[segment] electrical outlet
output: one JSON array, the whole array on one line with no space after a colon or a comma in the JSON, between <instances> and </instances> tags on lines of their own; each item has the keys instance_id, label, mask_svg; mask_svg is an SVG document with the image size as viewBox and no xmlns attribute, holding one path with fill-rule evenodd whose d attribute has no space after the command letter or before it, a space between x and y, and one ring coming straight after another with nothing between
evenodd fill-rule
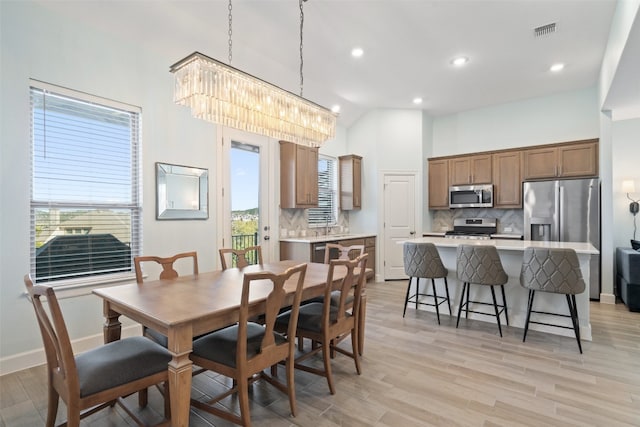
<instances>
[{"instance_id":1,"label":"electrical outlet","mask_svg":"<svg viewBox=\"0 0 640 427\"><path fill-rule=\"evenodd\" d=\"M511 227L505 227L504 230L506 232L512 232L513 230L513 228Z\"/></svg>"}]
</instances>

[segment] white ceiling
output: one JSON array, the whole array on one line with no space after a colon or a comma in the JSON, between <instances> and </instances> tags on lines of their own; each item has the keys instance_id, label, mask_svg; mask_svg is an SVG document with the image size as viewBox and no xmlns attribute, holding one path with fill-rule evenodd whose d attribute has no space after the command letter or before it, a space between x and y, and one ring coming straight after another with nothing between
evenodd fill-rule
<instances>
[{"instance_id":1,"label":"white ceiling","mask_svg":"<svg viewBox=\"0 0 640 427\"><path fill-rule=\"evenodd\" d=\"M304 97L326 106L341 105L339 123L347 127L368 110L378 108L417 108L436 116L523 99L596 86L616 2L611 0L310 0L304 3ZM195 50L228 63L228 0L84 1L42 1L42 4L77 18L89 25L135 41L167 58L167 68ZM300 15L298 0L233 0L233 66L295 93L300 89L299 35ZM535 38L533 28L554 22L558 25L555 33ZM470 57L469 65L456 69L449 62L458 54ZM564 72L553 74L547 70L554 62L565 62ZM351 58L350 51L355 46L363 47L365 53L361 59ZM412 99L419 96L425 100L421 106L412 105Z\"/></svg>"}]
</instances>

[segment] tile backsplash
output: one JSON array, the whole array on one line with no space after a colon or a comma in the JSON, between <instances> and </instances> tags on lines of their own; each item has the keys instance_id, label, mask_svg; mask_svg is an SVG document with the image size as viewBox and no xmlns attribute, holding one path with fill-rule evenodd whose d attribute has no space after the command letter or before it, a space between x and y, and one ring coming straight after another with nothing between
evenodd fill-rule
<instances>
[{"instance_id":1,"label":"tile backsplash","mask_svg":"<svg viewBox=\"0 0 640 427\"><path fill-rule=\"evenodd\" d=\"M497 218L498 233L503 233L524 234L524 218L522 209L492 209L471 208L467 209L436 210L432 211L432 218L431 231L438 232L453 229L453 220L459 218ZM511 228L511 231L505 231L505 228Z\"/></svg>"},{"instance_id":2,"label":"tile backsplash","mask_svg":"<svg viewBox=\"0 0 640 427\"><path fill-rule=\"evenodd\" d=\"M318 233L324 234L324 227L316 227L310 228L308 222L308 209L280 209L279 221L280 227L280 237L286 237L314 236ZM335 225L331 226L330 234L344 233L348 231L349 223L348 212L344 211L339 211L338 217Z\"/></svg>"}]
</instances>

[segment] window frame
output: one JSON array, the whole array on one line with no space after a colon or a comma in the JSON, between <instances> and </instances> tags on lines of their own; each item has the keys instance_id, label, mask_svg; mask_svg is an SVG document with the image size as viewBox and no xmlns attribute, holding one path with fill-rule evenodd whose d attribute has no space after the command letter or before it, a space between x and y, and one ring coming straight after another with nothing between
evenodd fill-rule
<instances>
[{"instance_id":1,"label":"window frame","mask_svg":"<svg viewBox=\"0 0 640 427\"><path fill-rule=\"evenodd\" d=\"M136 276L132 258L140 254L142 245L142 215L143 211L142 196L142 169L141 160L142 138L142 109L136 106L31 79L29 83L30 111L30 151L30 234L29 238L30 258L30 273L37 282L61 289L69 289L102 285L131 279ZM36 109L33 99L40 92L45 96L49 94L71 102L112 110L131 115L131 120L128 127L130 172L126 184L130 192L126 202L119 200L112 203L79 201L78 203L60 200L55 200L51 197L37 199L35 194L36 166L36 125L34 121ZM59 279L39 280L36 274L36 243L37 239L36 226L36 211L43 208L78 209L96 210L107 209L127 212L130 219L129 234L130 259L123 271L111 272L106 271L77 277L68 276Z\"/></svg>"},{"instance_id":2,"label":"window frame","mask_svg":"<svg viewBox=\"0 0 640 427\"><path fill-rule=\"evenodd\" d=\"M330 181L332 185L332 189L325 189L326 187L322 181L321 168L318 166L318 201L319 207L315 208L309 208L307 214L307 223L309 228L319 228L328 226L330 227L338 225L339 210L338 199L338 169L339 165L336 157L320 154L318 156L318 164L322 161L331 162L332 166L331 177ZM314 218L319 215L326 218L326 213L322 213L328 210L320 206L323 199L323 192L328 194L331 201L330 211L331 210L329 221Z\"/></svg>"}]
</instances>

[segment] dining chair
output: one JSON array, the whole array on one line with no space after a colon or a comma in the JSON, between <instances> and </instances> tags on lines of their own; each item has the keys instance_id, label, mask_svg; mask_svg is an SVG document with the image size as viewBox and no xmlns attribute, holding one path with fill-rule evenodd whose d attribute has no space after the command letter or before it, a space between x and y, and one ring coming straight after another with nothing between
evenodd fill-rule
<instances>
[{"instance_id":1,"label":"dining chair","mask_svg":"<svg viewBox=\"0 0 640 427\"><path fill-rule=\"evenodd\" d=\"M77 427L83 418L116 403L122 406L129 415L135 418L135 414L126 404L122 398L156 384L165 383L166 396L168 400L168 364L171 360L171 354L160 345L144 337L131 337L112 342L74 356L66 325L53 287L34 284L30 275L24 275L24 282L31 302L35 312L42 337L47 361L48 403L46 426L51 427L55 425L59 399L65 401L67 412L67 426ZM135 419L138 425L143 425L141 419ZM44 309L44 299L48 305L48 310ZM170 417L165 410L165 419Z\"/></svg>"},{"instance_id":2,"label":"dining chair","mask_svg":"<svg viewBox=\"0 0 640 427\"><path fill-rule=\"evenodd\" d=\"M202 368L216 372L233 379L234 386L229 390L205 402L192 399L191 405L239 425L247 426L251 425L248 396L250 383L260 379L264 379L281 391L288 394L291 414L296 416L294 373L295 331L302 293L302 289L307 267L305 263L290 268L278 275L268 272L248 273L244 275L238 323L234 325L209 334L193 342L193 350L190 357L193 362ZM274 328L279 311L287 303L287 292L284 288L286 282L296 274L297 280L290 313L291 323L284 333L277 332ZM265 290L267 286L271 286L265 302L264 324L252 323L249 316L250 293ZM222 406L214 406L216 402L234 393L238 396L240 415L224 410ZM286 386L263 371L267 368L272 367L283 361L286 367Z\"/></svg>"},{"instance_id":3,"label":"dining chair","mask_svg":"<svg viewBox=\"0 0 640 427\"><path fill-rule=\"evenodd\" d=\"M134 262L136 278L136 282L140 284L144 283L144 277L142 267L142 263L151 263L158 264L162 267L162 271L160 272L159 279L173 279L180 276L175 268L177 263L185 259L192 258L192 275L198 275L198 269L197 252L193 251L191 252L180 253L170 257L146 256L138 256L134 257ZM151 339L165 347L168 345L168 338L163 334L150 328L143 326L143 335Z\"/></svg>"},{"instance_id":4,"label":"dining chair","mask_svg":"<svg viewBox=\"0 0 640 427\"><path fill-rule=\"evenodd\" d=\"M325 251L324 264L329 264L331 259L355 259L365 253L365 246L361 245L341 246L343 245L328 242L325 246ZM366 310L366 279L361 292L361 299L358 328L359 329L358 338L358 352L362 356L364 345L364 334ZM337 307L341 291L336 290L331 293L331 304ZM353 299L350 295L347 299L346 308L352 310L353 303ZM299 340L299 347L303 346L301 340ZM321 297L317 300L321 302L323 297ZM364 270L361 274L366 274Z\"/></svg>"},{"instance_id":5,"label":"dining chair","mask_svg":"<svg viewBox=\"0 0 640 427\"><path fill-rule=\"evenodd\" d=\"M572 327L563 325L531 320L531 314L535 313L540 320L546 320L546 316L570 317L576 340L581 354L582 354L579 321L575 295L584 292L586 286L581 272L578 258L575 250L564 248L540 248L528 247L524 250L520 278L520 285L529 290L527 313L523 337L523 342L525 342L530 322L531 323L570 329ZM534 297L536 292L541 292L565 295L569 311L569 315L544 311L533 310Z\"/></svg>"},{"instance_id":6,"label":"dining chair","mask_svg":"<svg viewBox=\"0 0 640 427\"><path fill-rule=\"evenodd\" d=\"M262 252L261 251L261 246L256 245L242 249L223 248L219 250L222 269L225 270L232 267L243 268L249 265L258 264L263 264ZM235 265L233 264L235 259Z\"/></svg>"},{"instance_id":7,"label":"dining chair","mask_svg":"<svg viewBox=\"0 0 640 427\"><path fill-rule=\"evenodd\" d=\"M295 368L326 377L331 395L335 394L331 366L331 350L351 357L354 361L358 376L361 372L358 348L358 324L359 308L361 301L361 294L366 278L366 274L360 274L354 287L354 269L359 268L363 273L366 265L367 253L353 260L330 260L327 276L324 301L305 304L300 307L295 332L296 336L309 339L320 344L320 347L313 347L308 351L297 357L295 361ZM279 315L276 324L276 329L280 331L287 331L295 321L294 312L286 312ZM324 370L301 364L301 362L321 351L323 356ZM338 347L337 343L350 334L351 336L352 352ZM330 303L332 288L336 287L336 282L341 293L337 307ZM346 275L341 279L335 279L334 274L337 269L346 269ZM353 309L349 312L346 307L349 296L353 297Z\"/></svg>"}]
</instances>

